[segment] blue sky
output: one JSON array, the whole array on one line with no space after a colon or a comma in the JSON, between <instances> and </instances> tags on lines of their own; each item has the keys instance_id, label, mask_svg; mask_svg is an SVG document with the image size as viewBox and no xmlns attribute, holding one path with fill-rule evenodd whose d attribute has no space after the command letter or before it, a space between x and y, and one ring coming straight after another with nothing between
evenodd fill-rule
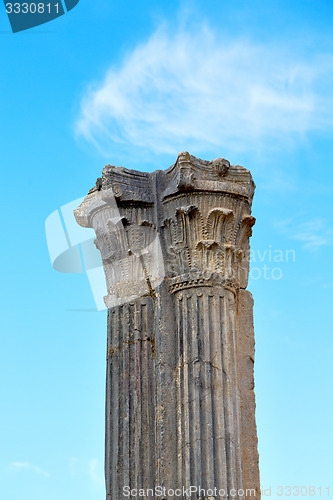
<instances>
[{"instance_id":1,"label":"blue sky","mask_svg":"<svg viewBox=\"0 0 333 500\"><path fill-rule=\"evenodd\" d=\"M13 35L3 6L0 11L0 155L2 182L2 326L1 331L0 498L6 500L96 500L103 499L104 411L106 312L97 312L86 274L59 274L51 266L45 235L45 220L54 211L87 193L107 163L149 171L170 167L179 152L185 150L204 159L224 157L251 170L257 186L252 212L257 219L252 240L252 278L249 285L255 300L257 419L262 487L272 486L272 498L277 498L276 486L322 486L322 498L332 484L332 376L331 372L333 276L331 262L333 237L332 212L333 60L333 5L330 0L238 1L212 0L153 2L81 0L75 9L49 24Z\"/></svg>"}]
</instances>

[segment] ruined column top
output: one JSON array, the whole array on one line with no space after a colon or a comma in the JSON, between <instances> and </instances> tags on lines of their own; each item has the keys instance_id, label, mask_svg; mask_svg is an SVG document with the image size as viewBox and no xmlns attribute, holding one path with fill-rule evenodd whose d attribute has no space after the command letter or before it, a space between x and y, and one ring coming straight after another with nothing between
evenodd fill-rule
<instances>
[{"instance_id":1,"label":"ruined column top","mask_svg":"<svg viewBox=\"0 0 333 500\"><path fill-rule=\"evenodd\" d=\"M139 202L153 205L156 195L162 201L185 192L200 192L223 193L241 198L251 205L255 187L250 171L240 165L231 165L229 161L223 158L219 158L209 161L199 159L186 152L180 152L175 164L165 170L157 170L153 172L144 172L111 165L106 165L103 170L102 179L98 179L94 188L90 190L84 201L75 212L76 221L83 227L90 227L89 213L103 204L102 200L107 201L106 191L112 190L112 194L118 202Z\"/></svg>"}]
</instances>

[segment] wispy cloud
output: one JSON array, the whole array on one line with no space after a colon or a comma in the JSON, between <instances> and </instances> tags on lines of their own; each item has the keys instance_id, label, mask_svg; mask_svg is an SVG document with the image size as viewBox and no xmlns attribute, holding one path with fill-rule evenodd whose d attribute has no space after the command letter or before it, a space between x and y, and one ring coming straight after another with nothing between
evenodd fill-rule
<instances>
[{"instance_id":1,"label":"wispy cloud","mask_svg":"<svg viewBox=\"0 0 333 500\"><path fill-rule=\"evenodd\" d=\"M307 54L290 54L283 44L263 45L240 39L224 39L205 24L200 29L171 31L164 27L156 31L146 42L139 45L117 66L112 65L102 81L96 82L88 88L82 100L80 112L75 125L76 133L105 151L110 152L116 147L134 147L156 152L176 154L179 150L190 149L194 154L201 150L213 150L217 148L227 151L253 150L292 142L306 136L309 131L332 129L333 119L331 112L333 101L333 58L330 54L311 57Z\"/></svg>"},{"instance_id":2,"label":"wispy cloud","mask_svg":"<svg viewBox=\"0 0 333 500\"><path fill-rule=\"evenodd\" d=\"M10 467L11 465L11 468L28 470L39 475L41 475L45 477L50 477L49 473L41 469L37 466L29 462L11 462Z\"/></svg>"},{"instance_id":3,"label":"wispy cloud","mask_svg":"<svg viewBox=\"0 0 333 500\"><path fill-rule=\"evenodd\" d=\"M68 460L69 470L71 476L75 476L82 475L89 478L96 486L100 486L104 487L105 483L103 465L102 461L95 458L88 459L75 457L71 456Z\"/></svg>"},{"instance_id":4,"label":"wispy cloud","mask_svg":"<svg viewBox=\"0 0 333 500\"><path fill-rule=\"evenodd\" d=\"M102 464L96 459L93 459L89 461L89 475L93 482L95 483L104 485L104 473Z\"/></svg>"},{"instance_id":5,"label":"wispy cloud","mask_svg":"<svg viewBox=\"0 0 333 500\"><path fill-rule=\"evenodd\" d=\"M317 250L323 246L328 245L332 243L333 233L332 229L327 227L325 223L322 219L314 219L305 222L297 226L293 238L301 242L304 248L312 250Z\"/></svg>"},{"instance_id":6,"label":"wispy cloud","mask_svg":"<svg viewBox=\"0 0 333 500\"><path fill-rule=\"evenodd\" d=\"M69 457L68 462L70 475L73 476L75 476L77 473L77 469L78 459L75 457Z\"/></svg>"},{"instance_id":7,"label":"wispy cloud","mask_svg":"<svg viewBox=\"0 0 333 500\"><path fill-rule=\"evenodd\" d=\"M100 459L94 458L88 459L71 456L68 460L69 470L70 475L74 477L77 476L83 476L91 481L95 486L104 488L105 484L103 463Z\"/></svg>"},{"instance_id":8,"label":"wispy cloud","mask_svg":"<svg viewBox=\"0 0 333 500\"><path fill-rule=\"evenodd\" d=\"M333 229L328 225L324 219L318 218L307 219L306 221L302 222L300 220L305 218L306 214L298 214L293 217L277 222L276 225L279 228L292 239L301 242L303 248L313 251L316 251L325 246L333 244Z\"/></svg>"}]
</instances>

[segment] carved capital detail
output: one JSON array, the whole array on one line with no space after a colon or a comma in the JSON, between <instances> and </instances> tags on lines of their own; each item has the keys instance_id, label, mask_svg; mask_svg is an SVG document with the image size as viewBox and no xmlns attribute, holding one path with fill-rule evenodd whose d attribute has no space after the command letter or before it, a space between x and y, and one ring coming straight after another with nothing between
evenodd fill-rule
<instances>
[{"instance_id":1,"label":"carved capital detail","mask_svg":"<svg viewBox=\"0 0 333 500\"><path fill-rule=\"evenodd\" d=\"M236 289L246 287L249 264L249 239L255 219L250 215L254 185L250 172L242 167L232 165L223 158L207 161L200 160L186 152L179 154L176 163L167 170L150 173L135 171L109 165L104 168L102 179L75 212L78 224L94 228L96 235L95 243L102 256L108 292L107 305L112 303L112 297L121 300L125 297L148 295L165 277L169 279L173 292L178 289L199 286L209 286L213 282Z\"/></svg>"},{"instance_id":2,"label":"carved capital detail","mask_svg":"<svg viewBox=\"0 0 333 500\"><path fill-rule=\"evenodd\" d=\"M164 220L161 226L161 234L164 239L166 254L166 267L168 277L175 278L173 291L180 287L180 277L184 276L184 288L189 281L195 286L205 286L205 280L211 281L211 275L217 275L220 283L229 283L235 288L242 287L247 280L248 262L248 239L251 234L251 228L256 220L250 215L235 215L233 210L221 207L216 207L209 209L209 200L206 201L201 212L196 205L181 206L176 209L174 216Z\"/></svg>"}]
</instances>

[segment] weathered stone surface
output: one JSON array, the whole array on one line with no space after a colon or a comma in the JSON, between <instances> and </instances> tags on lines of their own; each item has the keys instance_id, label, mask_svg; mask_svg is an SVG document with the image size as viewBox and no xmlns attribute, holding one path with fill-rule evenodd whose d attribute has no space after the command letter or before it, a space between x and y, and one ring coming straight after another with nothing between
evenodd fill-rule
<instances>
[{"instance_id":1,"label":"weathered stone surface","mask_svg":"<svg viewBox=\"0 0 333 500\"><path fill-rule=\"evenodd\" d=\"M237 310L238 324L236 346L237 344L237 363L239 384L240 398L241 431L242 451L243 482L245 491L254 488L256 491L256 498L260 498L260 486L257 445L257 439L255 413L254 377L253 370L255 349L253 321L253 299L251 293L243 289L239 289L237 296Z\"/></svg>"},{"instance_id":2,"label":"weathered stone surface","mask_svg":"<svg viewBox=\"0 0 333 500\"><path fill-rule=\"evenodd\" d=\"M206 490L217 488L217 494L193 494L192 498L221 498L220 490L224 490L227 498L251 498L251 492L233 494L232 490L256 490L256 497L260 497L253 374L254 342L251 294L246 290L249 265L249 239L255 219L250 215L254 186L250 172L242 167L230 165L226 159L217 159L211 162L201 160L182 152L174 165L165 171L146 173L110 166L104 167L102 180L75 212L79 225L94 228L97 236L96 244L101 251L109 295L104 299L108 307L108 346L106 412L106 448L105 471L108 500L124 499L124 487L149 489L159 486L168 489L200 487ZM180 498L166 493L162 498Z\"/></svg>"}]
</instances>

